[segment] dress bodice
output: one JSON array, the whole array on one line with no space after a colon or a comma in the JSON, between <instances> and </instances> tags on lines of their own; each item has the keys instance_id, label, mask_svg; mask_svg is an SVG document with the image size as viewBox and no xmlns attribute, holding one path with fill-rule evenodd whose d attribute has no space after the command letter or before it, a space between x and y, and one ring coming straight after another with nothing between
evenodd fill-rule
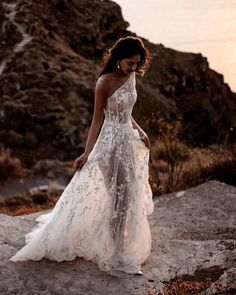
<instances>
[{"instance_id":1,"label":"dress bodice","mask_svg":"<svg viewBox=\"0 0 236 295\"><path fill-rule=\"evenodd\" d=\"M106 106L104 110L105 116L106 121L110 121L120 123L127 123L132 120L131 119L132 110L137 98L137 94L135 86L135 72L132 72L129 77L124 84L123 84L117 89L115 91L107 100Z\"/></svg>"}]
</instances>

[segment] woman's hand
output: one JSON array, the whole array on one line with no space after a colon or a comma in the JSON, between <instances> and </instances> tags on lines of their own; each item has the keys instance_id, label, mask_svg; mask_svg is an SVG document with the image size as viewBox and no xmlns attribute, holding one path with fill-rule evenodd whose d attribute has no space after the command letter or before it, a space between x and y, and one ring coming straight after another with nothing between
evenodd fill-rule
<instances>
[{"instance_id":1,"label":"woman's hand","mask_svg":"<svg viewBox=\"0 0 236 295\"><path fill-rule=\"evenodd\" d=\"M74 161L73 168L76 170L80 170L84 165L87 161L88 155L85 153L82 154L82 155L75 159L77 160Z\"/></svg>"},{"instance_id":2,"label":"woman's hand","mask_svg":"<svg viewBox=\"0 0 236 295\"><path fill-rule=\"evenodd\" d=\"M142 140L147 148L150 149L150 141L148 136L147 135L137 123L131 115L131 119L134 130L135 128L138 131L140 139Z\"/></svg>"},{"instance_id":3,"label":"woman's hand","mask_svg":"<svg viewBox=\"0 0 236 295\"><path fill-rule=\"evenodd\" d=\"M148 136L143 130L140 134L141 141L142 140L145 144L145 145L149 150L150 148L150 141Z\"/></svg>"}]
</instances>

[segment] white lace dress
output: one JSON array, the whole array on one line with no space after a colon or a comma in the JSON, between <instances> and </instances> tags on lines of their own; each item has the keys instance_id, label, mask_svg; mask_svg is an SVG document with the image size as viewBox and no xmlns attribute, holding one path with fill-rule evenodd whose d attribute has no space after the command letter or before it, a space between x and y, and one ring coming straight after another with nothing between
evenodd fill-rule
<instances>
[{"instance_id":1,"label":"white lace dress","mask_svg":"<svg viewBox=\"0 0 236 295\"><path fill-rule=\"evenodd\" d=\"M152 193L149 182L148 164L149 158L149 150L141 140L137 130L132 127L131 115L137 96L135 85L135 73L132 73L124 84L120 87L108 98L106 107L104 110L105 118L95 145L82 169L76 172L60 197L52 211L37 218L37 225L25 237L25 246L9 259L12 261L39 260L44 257L50 260L60 262L64 260L71 261L77 256L96 262L99 268L104 271L115 270L130 273L135 273L151 253L151 235L147 216L153 212L154 206L152 198Z\"/></svg>"}]
</instances>

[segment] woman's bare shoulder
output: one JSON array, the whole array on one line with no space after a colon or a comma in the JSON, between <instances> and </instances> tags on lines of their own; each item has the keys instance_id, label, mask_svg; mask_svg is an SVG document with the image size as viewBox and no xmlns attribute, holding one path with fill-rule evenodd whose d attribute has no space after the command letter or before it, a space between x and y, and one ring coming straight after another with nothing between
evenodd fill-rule
<instances>
[{"instance_id":1,"label":"woman's bare shoulder","mask_svg":"<svg viewBox=\"0 0 236 295\"><path fill-rule=\"evenodd\" d=\"M111 77L112 77L110 73L105 73L107 74L104 74L98 78L96 85L96 87L100 88L101 87L107 89L111 86L110 85Z\"/></svg>"},{"instance_id":2,"label":"woman's bare shoulder","mask_svg":"<svg viewBox=\"0 0 236 295\"><path fill-rule=\"evenodd\" d=\"M106 83L110 81L110 79L114 76L110 73L106 73L102 75L101 75L97 81L102 83Z\"/></svg>"},{"instance_id":3,"label":"woman's bare shoulder","mask_svg":"<svg viewBox=\"0 0 236 295\"><path fill-rule=\"evenodd\" d=\"M110 73L106 73L99 77L96 83L96 91L98 91L105 94L106 96L109 91L110 87Z\"/></svg>"}]
</instances>

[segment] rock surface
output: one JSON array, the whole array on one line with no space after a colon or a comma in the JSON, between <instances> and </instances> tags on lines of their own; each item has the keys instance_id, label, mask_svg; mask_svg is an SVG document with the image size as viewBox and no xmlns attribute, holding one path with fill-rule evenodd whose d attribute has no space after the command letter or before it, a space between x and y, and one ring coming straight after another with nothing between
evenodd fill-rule
<instances>
[{"instance_id":1,"label":"rock surface","mask_svg":"<svg viewBox=\"0 0 236 295\"><path fill-rule=\"evenodd\" d=\"M24 0L14 1L5 0L0 2L0 28L0 43L0 141L7 147L14 151L27 167L34 166L38 160L50 158L62 160L68 160L76 157L83 149L92 115L94 95L94 88L99 72L99 66L104 49L109 48L118 37L134 34L127 30L128 24L122 17L120 6L109 0L80 1L54 0L41 2L41 1ZM155 45L143 39L147 47L152 51L154 58L149 71L142 79L138 78L137 85L139 96L134 111L134 115L142 127L146 118L163 116L170 120L182 115L184 128L183 139L188 142L199 145L232 141L236 138L236 94L232 93L228 85L224 83L223 76L209 68L207 58L200 54L186 53L167 48L161 44ZM155 121L147 126L147 132L155 138L158 131Z\"/></svg>"},{"instance_id":2,"label":"rock surface","mask_svg":"<svg viewBox=\"0 0 236 295\"><path fill-rule=\"evenodd\" d=\"M170 281L180 277L185 281L189 279L200 282L208 277L212 282L207 289L195 294L235 294L236 290L236 188L217 181L209 181L197 187L185 191L164 195L155 200L155 211L149 218L152 234L152 253L143 266L144 276L137 276L125 274L110 275L99 271L95 263L78 258L71 262L56 263L43 259L37 262L31 261L13 263L9 259L24 243L24 236L35 224L35 218L43 212L16 217L12 217L5 215L0 215L1 278L0 294L27 294L31 295L42 294L73 294L77 295L92 294L149 294L158 294ZM226 293L220 293L215 287L217 283L228 285ZM182 295L191 293L178 293Z\"/></svg>"}]
</instances>

